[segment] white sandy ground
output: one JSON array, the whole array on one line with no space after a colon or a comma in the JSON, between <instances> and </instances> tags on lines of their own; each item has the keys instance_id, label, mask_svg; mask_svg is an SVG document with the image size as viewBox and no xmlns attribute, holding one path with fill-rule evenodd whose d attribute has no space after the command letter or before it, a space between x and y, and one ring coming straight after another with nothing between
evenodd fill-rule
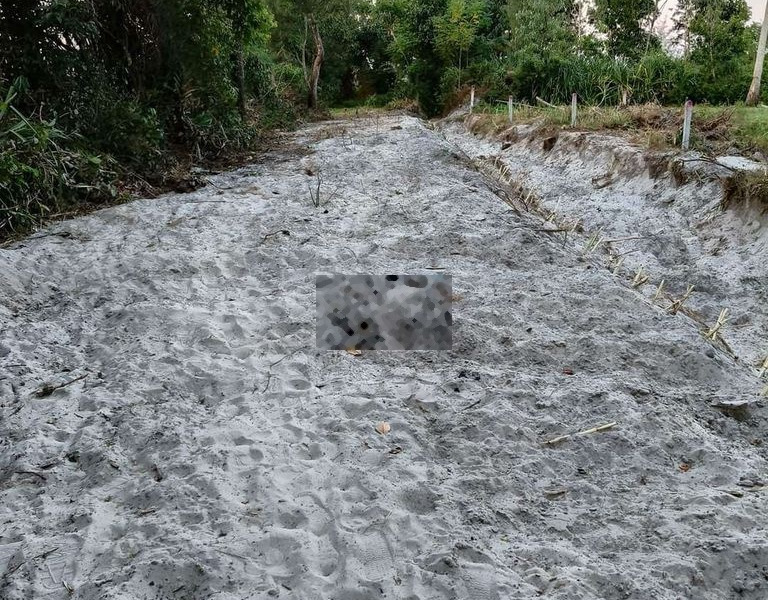
<instances>
[{"instance_id":1,"label":"white sandy ground","mask_svg":"<svg viewBox=\"0 0 768 600\"><path fill-rule=\"evenodd\" d=\"M450 142L415 118L395 117L308 126L255 165L213 178L198 192L135 202L49 227L0 253L0 599L240 600L278 597L313 600L549 598L563 600L763 599L768 597L767 414L759 402L747 420L735 420L712 407L713 401L755 399L762 386L752 368L707 342L689 317L669 315L604 267L599 257L580 257L583 240L542 233L539 217L517 214L494 194ZM323 352L315 350L315 273L425 273L440 266L453 275L455 331L452 352ZM322 173L323 207L311 206L306 169ZM612 422L615 428L546 447L545 440ZM87 376L42 398L34 393L43 386L67 382ZM392 426L387 436L373 429L382 419Z\"/></svg>"}]
</instances>

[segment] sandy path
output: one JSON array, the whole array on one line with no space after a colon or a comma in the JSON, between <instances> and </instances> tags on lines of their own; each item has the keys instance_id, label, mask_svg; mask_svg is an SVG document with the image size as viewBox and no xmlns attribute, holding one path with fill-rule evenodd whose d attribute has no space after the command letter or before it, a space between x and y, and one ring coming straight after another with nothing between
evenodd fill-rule
<instances>
[{"instance_id":1,"label":"sandy path","mask_svg":"<svg viewBox=\"0 0 768 600\"><path fill-rule=\"evenodd\" d=\"M599 266L581 258L575 246L538 231L540 222L516 214L493 194L448 143L413 117L316 125L286 138L294 145L250 167L212 178L212 185L195 193L140 201L58 224L0 253L0 598L157 599L473 599L762 599L768 595L767 492L752 485L766 480L766 412L759 407L748 421L735 421L710 406L713 400L755 395L755 375L706 342L689 320L666 315ZM443 267L454 276L454 349L450 352L369 352L360 357L315 350L314 280L316 272L423 273L427 267ZM615 429L547 447L542 441L615 420ZM329 202L317 209L310 204L307 170L321 173ZM88 373L87 377L40 399L34 390ZM393 426L386 437L373 431L380 419Z\"/></svg>"}]
</instances>

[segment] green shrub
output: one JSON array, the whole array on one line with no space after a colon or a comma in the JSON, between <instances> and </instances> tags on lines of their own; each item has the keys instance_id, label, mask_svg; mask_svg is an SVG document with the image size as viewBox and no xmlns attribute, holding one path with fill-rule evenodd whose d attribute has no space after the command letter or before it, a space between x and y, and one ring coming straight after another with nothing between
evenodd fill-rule
<instances>
[{"instance_id":1,"label":"green shrub","mask_svg":"<svg viewBox=\"0 0 768 600\"><path fill-rule=\"evenodd\" d=\"M67 134L57 127L55 122L25 117L11 103L16 95L13 86L0 106L0 238L36 226L43 217L63 211L77 202L115 197L117 192L114 186L116 175L112 168L112 161L83 150L78 137Z\"/></svg>"},{"instance_id":2,"label":"green shrub","mask_svg":"<svg viewBox=\"0 0 768 600\"><path fill-rule=\"evenodd\" d=\"M88 126L84 125L82 135L91 140L103 152L108 153L127 167L146 172L156 170L162 166L165 147L165 134L163 125L155 109L140 104L134 101L123 100L101 107Z\"/></svg>"}]
</instances>

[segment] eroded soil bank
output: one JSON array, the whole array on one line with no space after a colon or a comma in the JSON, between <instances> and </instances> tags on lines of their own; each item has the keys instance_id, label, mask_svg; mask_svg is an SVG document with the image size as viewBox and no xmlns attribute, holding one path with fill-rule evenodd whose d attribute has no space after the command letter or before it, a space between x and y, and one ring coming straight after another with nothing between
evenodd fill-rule
<instances>
[{"instance_id":1,"label":"eroded soil bank","mask_svg":"<svg viewBox=\"0 0 768 600\"><path fill-rule=\"evenodd\" d=\"M538 214L515 210L499 198L497 185L472 167L466 156L478 142L457 130L446 137L413 117L388 117L316 125L285 137L286 146L247 168L213 177L204 189L120 206L52 226L0 252L0 589L2 598L157 599L331 598L484 599L763 599L768 591L765 492L768 421L760 403L736 419L712 404L756 398L761 386L753 367L702 336L699 324L683 314L672 315L609 268L600 253L584 253L588 206L564 192L560 203L585 211L585 234L553 235ZM454 349L450 352L323 352L315 350L315 273L425 273L440 269L454 276ZM532 179L555 182L556 163L521 151L513 157ZM613 423L614 427L547 445L548 439ZM668 268L694 269L681 246ZM757 305L759 290L744 286L744 307ZM705 263L718 275L736 267L718 266L723 254ZM321 178L320 207L309 197ZM373 429L382 420L392 427L385 436Z\"/></svg>"},{"instance_id":2,"label":"eroded soil bank","mask_svg":"<svg viewBox=\"0 0 768 600\"><path fill-rule=\"evenodd\" d=\"M626 280L633 280L641 268L648 282L637 288L652 300L663 281L660 304L669 305L693 286L693 292L684 306L704 330L714 326L722 309L728 309L728 321L721 334L732 354L757 371L768 356L768 204L758 201L732 202L724 209L724 181L742 169L765 169L759 163L735 157L709 158L692 152L685 154L644 150L616 136L576 131L549 132L533 125L514 126L498 135L467 136L465 122L453 120L441 124L446 136L496 178L525 188L523 194L534 193L536 211L553 229L579 226L575 237L582 253L602 258L604 266ZM471 130L479 117L470 117L467 124Z\"/></svg>"}]
</instances>

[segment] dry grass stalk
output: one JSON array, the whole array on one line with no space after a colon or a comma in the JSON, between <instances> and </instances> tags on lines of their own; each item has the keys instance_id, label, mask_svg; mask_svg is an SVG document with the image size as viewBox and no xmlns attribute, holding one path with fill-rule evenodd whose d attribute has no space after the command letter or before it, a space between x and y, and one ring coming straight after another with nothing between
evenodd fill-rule
<instances>
[{"instance_id":1,"label":"dry grass stalk","mask_svg":"<svg viewBox=\"0 0 768 600\"><path fill-rule=\"evenodd\" d=\"M316 188L313 192L312 186L308 183L310 197L313 205L316 208L320 206L321 198L322 175L321 175L320 171L317 171L316 175L317 181Z\"/></svg>"},{"instance_id":2,"label":"dry grass stalk","mask_svg":"<svg viewBox=\"0 0 768 600\"><path fill-rule=\"evenodd\" d=\"M641 266L635 275L632 282L633 288L638 288L648 282L649 277L645 271L643 266Z\"/></svg>"},{"instance_id":3,"label":"dry grass stalk","mask_svg":"<svg viewBox=\"0 0 768 600\"><path fill-rule=\"evenodd\" d=\"M706 337L714 342L718 337L722 328L725 324L727 320L729 311L728 311L727 307L721 311L715 326L710 329L707 334Z\"/></svg>"},{"instance_id":4,"label":"dry grass stalk","mask_svg":"<svg viewBox=\"0 0 768 600\"><path fill-rule=\"evenodd\" d=\"M724 211L733 204L742 204L746 205L753 203L761 207L768 207L768 171L745 171L739 172L727 178L723 179L723 197L721 203L721 207Z\"/></svg>"},{"instance_id":5,"label":"dry grass stalk","mask_svg":"<svg viewBox=\"0 0 768 600\"><path fill-rule=\"evenodd\" d=\"M768 372L768 357L767 355L762 363L762 364L758 373L758 377L761 378Z\"/></svg>"},{"instance_id":6,"label":"dry grass stalk","mask_svg":"<svg viewBox=\"0 0 768 600\"><path fill-rule=\"evenodd\" d=\"M685 294L679 299L674 301L668 310L671 314L675 315L682 308L684 303L689 299L692 294L694 290L694 286L690 285L687 290Z\"/></svg>"},{"instance_id":7,"label":"dry grass stalk","mask_svg":"<svg viewBox=\"0 0 768 600\"><path fill-rule=\"evenodd\" d=\"M653 300L654 302L658 301L663 293L665 284L665 280L662 280L657 289L654 295Z\"/></svg>"},{"instance_id":8,"label":"dry grass stalk","mask_svg":"<svg viewBox=\"0 0 768 600\"><path fill-rule=\"evenodd\" d=\"M529 188L524 184L525 174L521 172L514 176L508 165L504 164L501 157L497 155L492 159L472 159L473 166L481 173L498 185L509 188L510 194L503 190L503 196L498 189L492 190L514 209L519 210L514 201L519 201L526 212L533 212L539 207L539 200L535 195L534 190Z\"/></svg>"},{"instance_id":9,"label":"dry grass stalk","mask_svg":"<svg viewBox=\"0 0 768 600\"><path fill-rule=\"evenodd\" d=\"M603 243L602 230L600 230L593 234L587 241L584 247L584 253L588 254L594 251Z\"/></svg>"},{"instance_id":10,"label":"dry grass stalk","mask_svg":"<svg viewBox=\"0 0 768 600\"><path fill-rule=\"evenodd\" d=\"M56 385L48 384L44 385L35 392L35 395L39 398L47 397L57 390L66 387L87 377L88 374L84 374L80 376L70 380L61 384Z\"/></svg>"}]
</instances>

